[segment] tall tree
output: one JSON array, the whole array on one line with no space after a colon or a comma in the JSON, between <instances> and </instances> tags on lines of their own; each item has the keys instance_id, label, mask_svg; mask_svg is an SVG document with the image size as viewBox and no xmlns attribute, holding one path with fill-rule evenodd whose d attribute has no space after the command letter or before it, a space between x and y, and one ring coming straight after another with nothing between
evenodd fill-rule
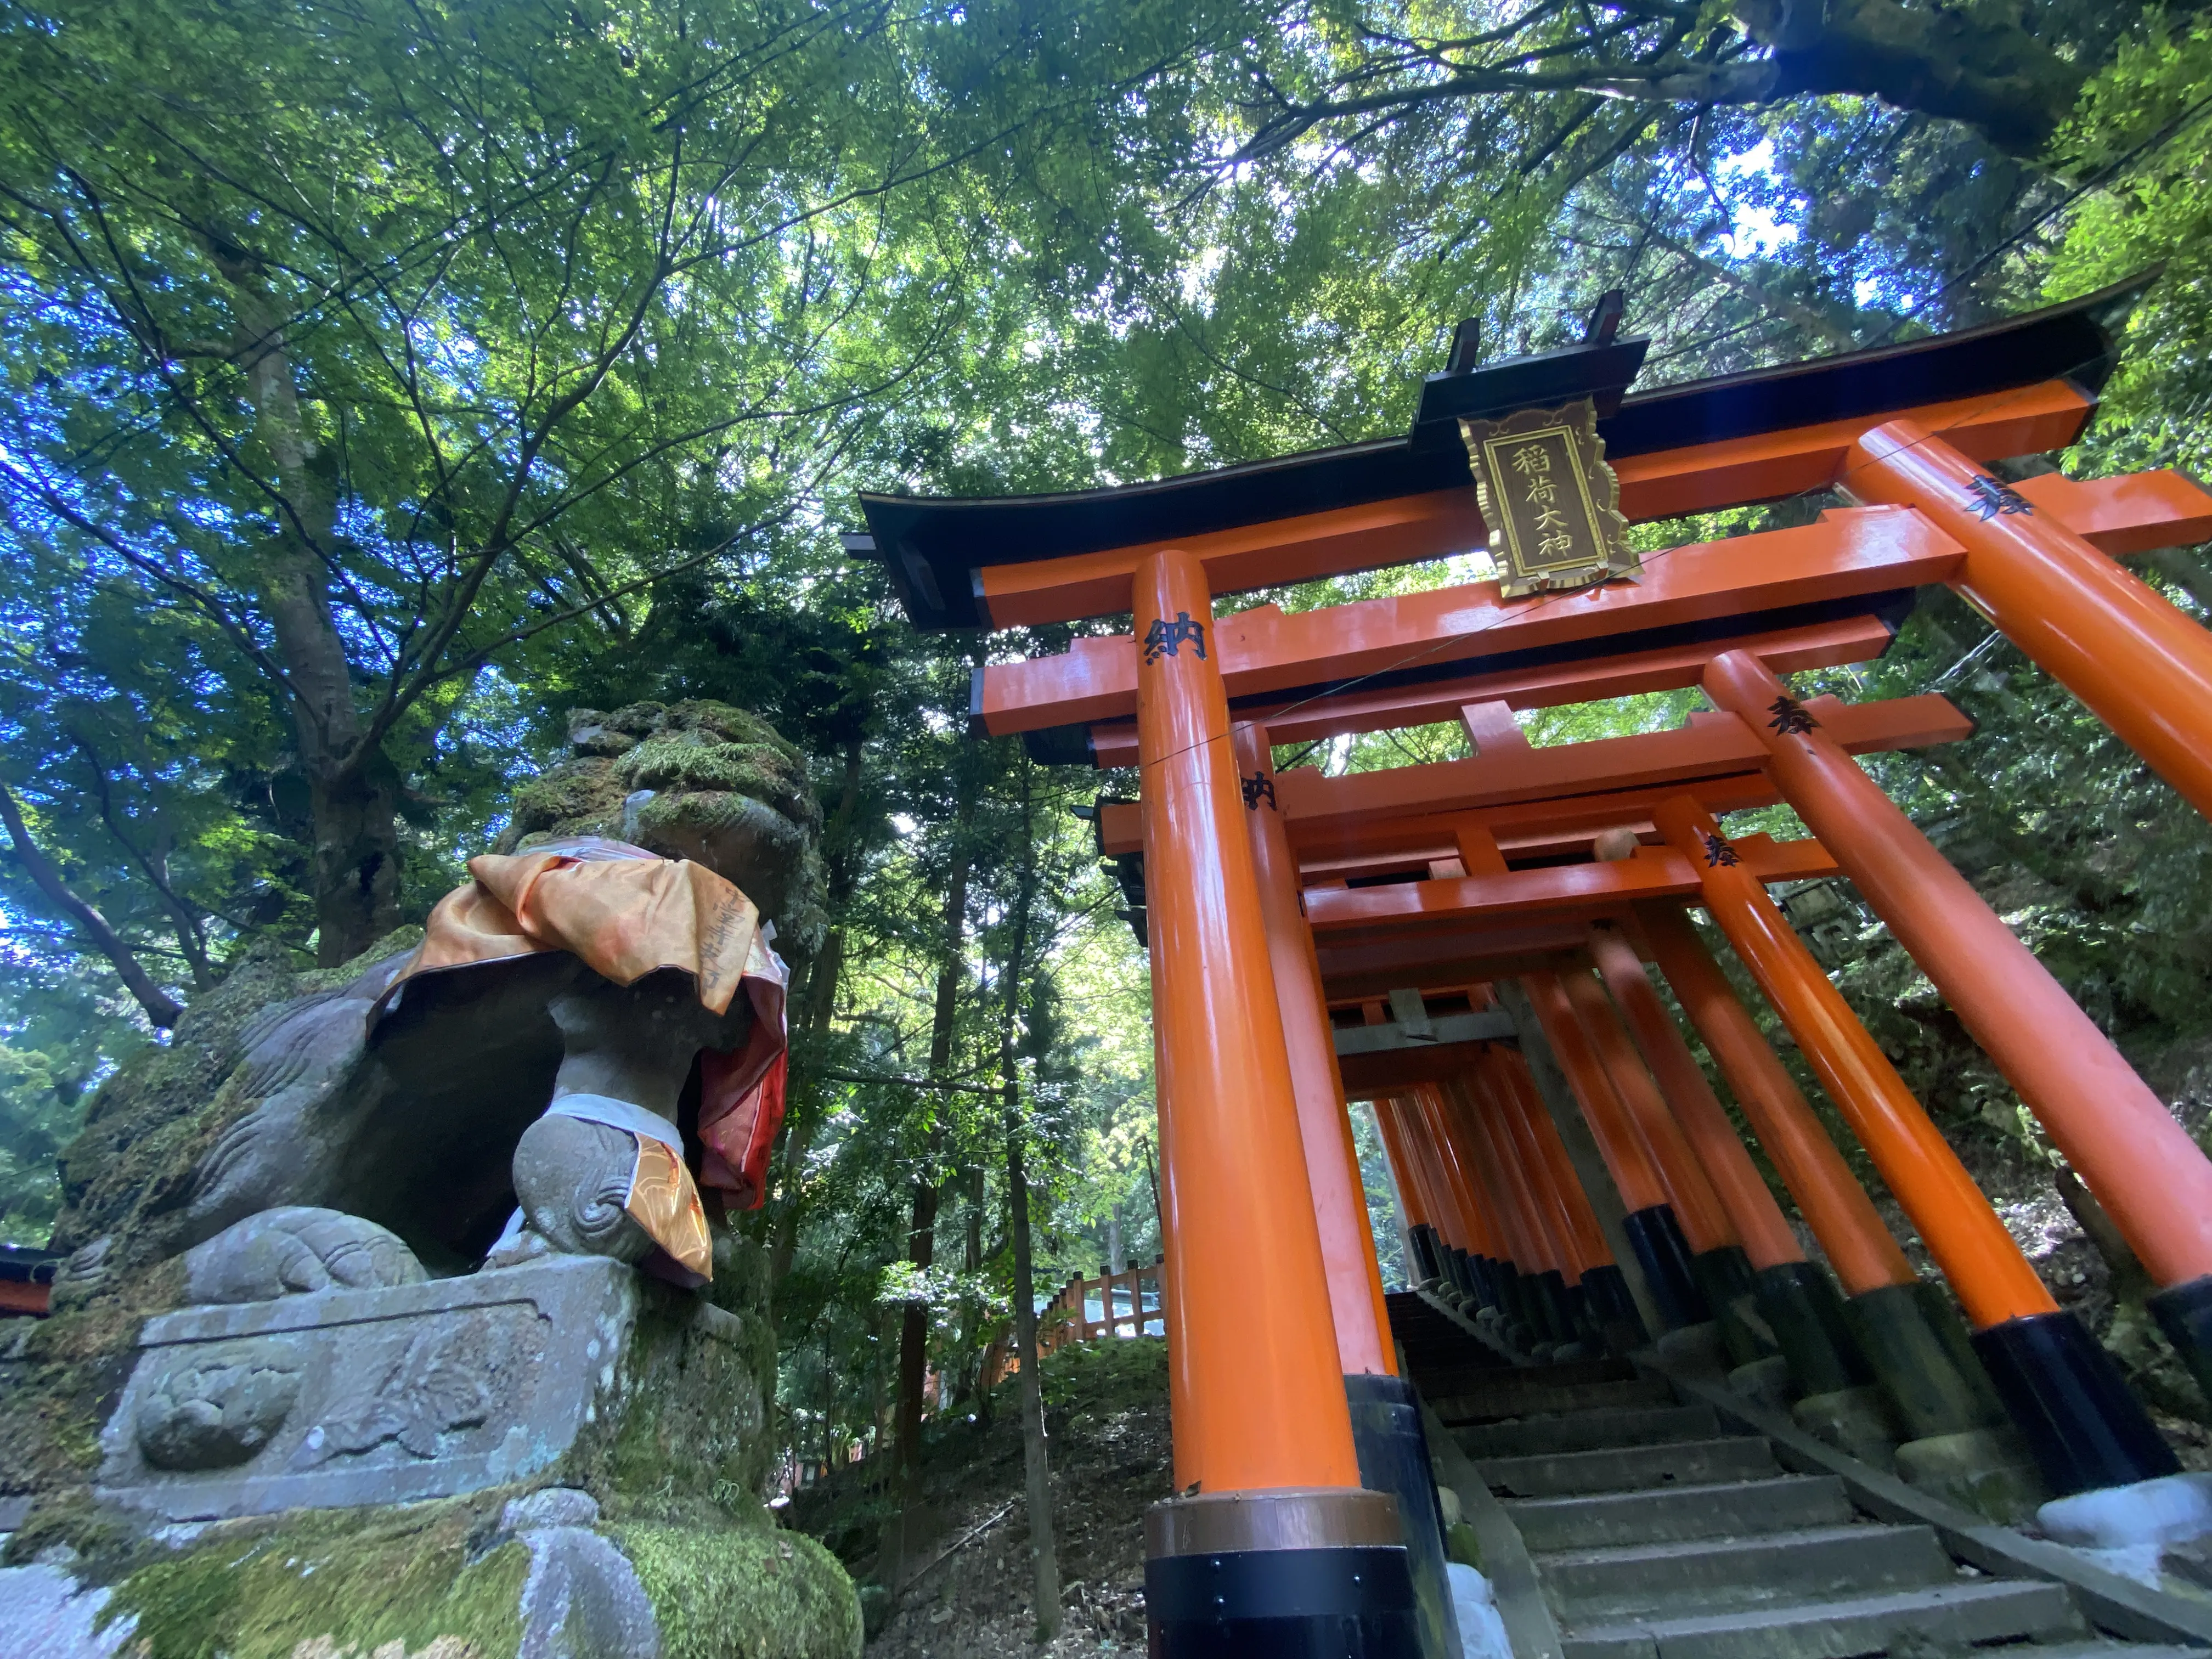
<instances>
[{"instance_id":1,"label":"tall tree","mask_svg":"<svg viewBox=\"0 0 2212 1659\"><path fill-rule=\"evenodd\" d=\"M489 664L524 672L534 641L570 623L625 635L671 574L719 558L763 557L902 389L924 381L989 307L965 294L992 276L988 169L1016 169L1095 118L1182 37L1171 21L1071 54L1045 20L994 15L985 27L854 0L793 13L736 0L643 0L615 7L487 0L209 6L55 0L0 11L0 307L18 392L0 432L0 497L39 556L205 625L210 671L280 712L310 853L306 876L323 962L344 960L399 919L405 787Z\"/></svg>"},{"instance_id":2,"label":"tall tree","mask_svg":"<svg viewBox=\"0 0 2212 1659\"><path fill-rule=\"evenodd\" d=\"M1025 1141L1030 1130L1024 1108L1017 1050L1038 878L1031 769L1025 757L1019 762L1021 828L1018 868L1008 945L1002 967L1003 1015L1000 1060L1004 1098L1006 1166L1012 1252L1012 1302L1024 1459L1024 1497L1032 1571L1032 1601L1037 1633L1043 1641L1057 1636L1060 1622L1060 1587L1036 1316Z\"/></svg>"},{"instance_id":3,"label":"tall tree","mask_svg":"<svg viewBox=\"0 0 2212 1659\"><path fill-rule=\"evenodd\" d=\"M921 1498L924 1395L928 1364L931 1300L925 1293L907 1298L901 1310L894 1433L896 1512L887 1524L882 1577L895 1589L902 1584L912 1541L911 1527ZM963 767L950 836L950 866L945 884L939 952L932 998L927 1079L934 1085L949 1082L964 976L969 881L975 856L971 838L975 797L973 768ZM918 1115L923 1119L906 1242L906 1260L917 1282L926 1287L935 1255L935 1233L944 1176L941 1162L948 1114L939 1098L926 1097Z\"/></svg>"}]
</instances>

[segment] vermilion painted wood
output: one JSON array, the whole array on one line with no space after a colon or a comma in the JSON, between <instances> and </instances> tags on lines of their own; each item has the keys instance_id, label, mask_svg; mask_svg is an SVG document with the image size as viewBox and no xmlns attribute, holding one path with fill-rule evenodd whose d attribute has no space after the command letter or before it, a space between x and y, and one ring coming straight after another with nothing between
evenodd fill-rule
<instances>
[{"instance_id":1,"label":"vermilion painted wood","mask_svg":"<svg viewBox=\"0 0 2212 1659\"><path fill-rule=\"evenodd\" d=\"M1279 746L1340 735L1430 724L1457 719L1463 704L1499 700L1516 709L1547 708L1695 685L1703 665L1723 645L1701 642L1538 667L1467 675L1418 686L1343 694L1295 705L1237 711L1239 716L1264 723ZM1881 656L1894 637L1887 625L1871 615L1756 633L1724 642L1729 648L1750 649L1783 674L1865 661ZM1137 759L1133 721L1095 725L1091 734L1094 756L1101 769L1134 766Z\"/></svg>"},{"instance_id":2,"label":"vermilion painted wood","mask_svg":"<svg viewBox=\"0 0 2212 1659\"><path fill-rule=\"evenodd\" d=\"M1421 1124L1432 1158L1462 1220L1462 1239L1458 1248L1474 1250L1479 1247L1468 1240L1486 1237L1497 1245L1498 1254L1514 1257L1522 1248L1515 1212L1495 1206L1493 1196L1482 1186L1465 1142L1452 1132L1443 1099L1434 1084L1425 1082L1413 1085L1402 1097Z\"/></svg>"},{"instance_id":3,"label":"vermilion painted wood","mask_svg":"<svg viewBox=\"0 0 2212 1659\"><path fill-rule=\"evenodd\" d=\"M2098 551L2051 514L1999 511L1975 492L1986 476L1970 459L1911 422L1899 421L1869 431L1855 448L1851 489L1865 497L1908 504L1969 550L1948 581L2026 653L2066 688L2202 812L2212 817L2212 741L2208 741L2205 711L2212 706L2212 635L2151 587Z\"/></svg>"},{"instance_id":4,"label":"vermilion painted wood","mask_svg":"<svg viewBox=\"0 0 2212 1659\"><path fill-rule=\"evenodd\" d=\"M2108 1211L2155 1280L2166 1286L2212 1273L2212 1162L2069 994L1873 779L1837 747L1823 718L1802 732L1760 727L1774 776L1803 817L1826 837L1856 888L1920 966ZM1717 703L1755 717L1784 696L1783 685L1751 658L1727 653L1708 668L1708 691ZM2212 637L2186 623L2203 639L2212 664Z\"/></svg>"},{"instance_id":5,"label":"vermilion painted wood","mask_svg":"<svg viewBox=\"0 0 2212 1659\"><path fill-rule=\"evenodd\" d=\"M1541 667L1472 674L1419 686L1352 692L1279 708L1241 710L1239 714L1267 723L1277 744L1449 720L1466 702L1497 698L1516 708L1544 708L1690 686L1719 645L1698 643ZM2124 556L2212 539L2212 495L2178 471L2157 471L2079 482L2052 472L2015 486L2037 506L2110 556ZM1766 632L1727 642L1727 647L1752 651L1779 675L1868 660L1882 654L1893 636L1880 619L1869 616ZM1103 769L1136 763L1134 723L1114 720L1094 726L1091 738L1097 763Z\"/></svg>"},{"instance_id":6,"label":"vermilion painted wood","mask_svg":"<svg viewBox=\"0 0 2212 1659\"><path fill-rule=\"evenodd\" d=\"M1439 1082L1457 1076L1479 1061L1486 1043L1475 1042L1432 1043L1339 1057L1347 1099L1370 1099L1405 1091L1419 1084Z\"/></svg>"},{"instance_id":7,"label":"vermilion painted wood","mask_svg":"<svg viewBox=\"0 0 2212 1659\"><path fill-rule=\"evenodd\" d=\"M1399 1100L1387 1096L1375 1099L1373 1105L1378 1128L1395 1182L1407 1227L1427 1224L1436 1228L1448 1243L1455 1243L1454 1218L1447 1218L1429 1189L1427 1171L1414 1156ZM1413 1262L1407 1263L1409 1274L1414 1270Z\"/></svg>"},{"instance_id":8,"label":"vermilion painted wood","mask_svg":"<svg viewBox=\"0 0 2212 1659\"><path fill-rule=\"evenodd\" d=\"M1041 624L1116 614L1131 609L1131 574L1145 557L1171 545L1201 560L1212 592L1217 594L1293 583L1322 576L1429 559L1484 546L1487 534L1471 483L1460 488L1391 499L1158 543L1032 562L985 567L974 574L979 605L994 628Z\"/></svg>"},{"instance_id":9,"label":"vermilion painted wood","mask_svg":"<svg viewBox=\"0 0 2212 1659\"><path fill-rule=\"evenodd\" d=\"M1617 863L1559 866L1488 876L1397 884L1360 889L1308 889L1305 896L1309 919L1318 940L1350 942L1346 936L1396 935L1425 928L1461 930L1487 921L1559 921L1615 914L1638 900L1694 896L1699 890L1699 878L1690 860L1670 848L1642 848L1635 857ZM1838 872L1838 866L1825 848L1812 840L1778 843L1763 836L1741 838L1735 844L1747 871L1761 881L1795 881Z\"/></svg>"},{"instance_id":10,"label":"vermilion painted wood","mask_svg":"<svg viewBox=\"0 0 2212 1659\"><path fill-rule=\"evenodd\" d=\"M1734 1227L1620 1019L1618 1010L1587 966L1560 973L1559 982L1661 1176L1682 1231L1694 1255L1740 1242Z\"/></svg>"},{"instance_id":11,"label":"vermilion painted wood","mask_svg":"<svg viewBox=\"0 0 2212 1659\"><path fill-rule=\"evenodd\" d=\"M1532 1216L1545 1234L1554 1261L1569 1286L1577 1284L1586 1268L1597 1264L1583 1257L1565 1198L1556 1187L1553 1170L1521 1115L1519 1099L1503 1089L1487 1068L1480 1065L1461 1077L1460 1086L1490 1133L1501 1164L1510 1164L1522 1184Z\"/></svg>"},{"instance_id":12,"label":"vermilion painted wood","mask_svg":"<svg viewBox=\"0 0 2212 1659\"><path fill-rule=\"evenodd\" d=\"M1478 939L1460 933L1399 938L1334 949L1327 940L1317 941L1325 990L1333 1006L1358 1001L1409 985L1429 990L1485 982L1557 966L1563 953L1574 950L1580 941L1581 921L1484 927Z\"/></svg>"},{"instance_id":13,"label":"vermilion painted wood","mask_svg":"<svg viewBox=\"0 0 2212 1659\"><path fill-rule=\"evenodd\" d=\"M985 566L973 574L978 601L993 627L1039 624L1117 614L1132 609L1133 576L1143 560L1170 545L1201 561L1212 592L1219 594L1409 562L1482 547L1488 536L1471 485L1153 543L1031 562ZM1856 418L1616 460L1623 513L1632 521L1642 522L1783 497L1832 485L1844 469L1849 447L1868 423ZM1904 413L1980 459L2044 453L2073 442L2094 404L2080 391L2062 382L2050 382L2008 393L1925 405Z\"/></svg>"},{"instance_id":14,"label":"vermilion painted wood","mask_svg":"<svg viewBox=\"0 0 2212 1659\"><path fill-rule=\"evenodd\" d=\"M1216 658L1199 651L1212 629L1210 604L1196 561L1170 553L1148 562L1138 584L1138 626L1164 619L1190 628L1146 666L1139 725L1155 797L1146 834L1166 1271L1170 1312L1170 1405L1177 1491L1357 1487L1358 1473L1307 1169Z\"/></svg>"},{"instance_id":15,"label":"vermilion painted wood","mask_svg":"<svg viewBox=\"0 0 2212 1659\"><path fill-rule=\"evenodd\" d=\"M1585 1271L1593 1267L1614 1265L1614 1259L1553 1120L1542 1103L1521 1050L1492 1044L1482 1064L1500 1095L1513 1097L1531 1133L1564 1204L1577 1255Z\"/></svg>"},{"instance_id":16,"label":"vermilion painted wood","mask_svg":"<svg viewBox=\"0 0 2212 1659\"><path fill-rule=\"evenodd\" d=\"M1636 951L1618 929L1595 923L1590 929L1590 954L1680 1130L1755 1269L1805 1261L1804 1252L1697 1060L1659 997Z\"/></svg>"},{"instance_id":17,"label":"vermilion painted wood","mask_svg":"<svg viewBox=\"0 0 2212 1659\"><path fill-rule=\"evenodd\" d=\"M1869 423L1862 416L1622 459L1616 464L1624 502L1638 520L1656 520L1782 497L1850 482L1850 447ZM2010 392L1955 400L1905 414L1983 460L2038 453L2073 443L2094 406L2094 400L2065 381L2049 381Z\"/></svg>"},{"instance_id":18,"label":"vermilion painted wood","mask_svg":"<svg viewBox=\"0 0 2212 1659\"><path fill-rule=\"evenodd\" d=\"M1276 795L1291 841L1309 868L1324 857L1434 846L1449 856L1465 813L1508 846L1511 837L1565 822L1605 827L1649 815L1651 791L1691 785L1709 794L1711 780L1742 778L1752 794L1741 805L1769 804L1772 787L1751 781L1766 751L1751 729L1733 714L1706 712L1675 730L1550 747L1502 748L1465 760L1328 777L1314 768L1297 768L1275 775ZM1839 744L1853 755L1929 746L1971 736L1973 724L1944 696L1929 695L1856 704L1816 698L1812 704ZM1100 809L1101 847L1108 856L1139 851L1143 844L1142 808L1137 803L1104 803ZM1738 810L1733 793L1723 811ZM1522 813L1498 811L1525 805Z\"/></svg>"},{"instance_id":19,"label":"vermilion painted wood","mask_svg":"<svg viewBox=\"0 0 2212 1659\"><path fill-rule=\"evenodd\" d=\"M1814 525L1678 548L1648 558L1639 579L1563 593L1503 599L1494 581L1358 602L1294 615L1266 605L1220 619L1214 641L1225 694L1240 698L1411 665L1465 661L1497 653L1605 639L1622 633L1884 592L1948 579L1960 562L1958 545L1912 512L1863 508L1830 511ZM992 735L1128 717L1136 711L1139 653L1134 635L1078 641L1066 654L986 666L976 716Z\"/></svg>"},{"instance_id":20,"label":"vermilion painted wood","mask_svg":"<svg viewBox=\"0 0 2212 1659\"><path fill-rule=\"evenodd\" d=\"M2110 557L2125 557L2166 547L2191 545L2212 538L2212 495L2188 476L2169 469L2079 482L2056 472L2026 479L2013 486L2039 509Z\"/></svg>"},{"instance_id":21,"label":"vermilion painted wood","mask_svg":"<svg viewBox=\"0 0 2212 1659\"><path fill-rule=\"evenodd\" d=\"M1848 1164L1682 911L1670 903L1637 908L1634 920L1644 943L1731 1087L1735 1100L1849 1295L1914 1281L1915 1273Z\"/></svg>"},{"instance_id":22,"label":"vermilion painted wood","mask_svg":"<svg viewBox=\"0 0 2212 1659\"><path fill-rule=\"evenodd\" d=\"M1735 865L1706 856L1718 826L1696 799L1685 794L1662 805L1657 820L1673 846L1697 865L1704 881L1702 901L1777 1011L1940 1266L1971 1322L1978 1328L2057 1310L2055 1301L1942 1135L1744 861Z\"/></svg>"},{"instance_id":23,"label":"vermilion painted wood","mask_svg":"<svg viewBox=\"0 0 2212 1659\"><path fill-rule=\"evenodd\" d=\"M1298 872L1276 807L1264 793L1248 802L1244 811L1279 1014L1290 1065L1309 1182L1325 1266L1341 1371L1346 1375L1396 1375L1382 1284L1311 936L1302 913ZM1248 778L1273 775L1264 732L1241 722L1231 728L1238 774Z\"/></svg>"},{"instance_id":24,"label":"vermilion painted wood","mask_svg":"<svg viewBox=\"0 0 2212 1659\"><path fill-rule=\"evenodd\" d=\"M1533 971L1520 976L1525 991L1571 1092L1576 1098L1626 1211L1632 1213L1669 1201L1662 1177L1571 1002L1557 971Z\"/></svg>"},{"instance_id":25,"label":"vermilion painted wood","mask_svg":"<svg viewBox=\"0 0 2212 1659\"><path fill-rule=\"evenodd\" d=\"M1302 854L1344 848L1346 833L1382 821L1648 787L1757 770L1766 751L1750 726L1733 714L1709 711L1672 730L1546 747L1502 748L1467 759L1330 776L1308 767L1280 774L1275 787L1290 837ZM1947 697L1929 694L1863 704L1832 704L1837 741L1853 754L1924 747L1970 737L1973 724Z\"/></svg>"},{"instance_id":26,"label":"vermilion painted wood","mask_svg":"<svg viewBox=\"0 0 2212 1659\"><path fill-rule=\"evenodd\" d=\"M1435 1100L1468 1175L1504 1223L1513 1262L1520 1272L1547 1272L1559 1268L1559 1254L1528 1183L1471 1101L1463 1078L1450 1078L1437 1084L1422 1084L1422 1092Z\"/></svg>"},{"instance_id":27,"label":"vermilion painted wood","mask_svg":"<svg viewBox=\"0 0 2212 1659\"><path fill-rule=\"evenodd\" d=\"M1302 855L1308 886L1343 883L1350 878L1414 872L1434 861L1455 856L1455 845L1435 838L1447 830L1456 836L1471 823L1486 829L1508 860L1571 857L1589 852L1596 835L1606 829L1626 828L1645 838L1656 836L1649 815L1655 806L1681 786L1656 785L1644 789L1600 793L1509 805L1462 815L1434 815L1386 822L1332 838L1334 848ZM1712 799L1718 813L1774 805L1781 799L1777 787L1762 772L1699 779L1695 786L1702 799Z\"/></svg>"}]
</instances>

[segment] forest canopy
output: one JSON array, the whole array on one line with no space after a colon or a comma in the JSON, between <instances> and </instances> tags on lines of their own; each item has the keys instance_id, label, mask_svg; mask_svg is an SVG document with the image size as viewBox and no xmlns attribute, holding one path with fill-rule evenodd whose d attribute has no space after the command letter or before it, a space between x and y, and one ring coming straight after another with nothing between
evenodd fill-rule
<instances>
[{"instance_id":1,"label":"forest canopy","mask_svg":"<svg viewBox=\"0 0 2212 1659\"><path fill-rule=\"evenodd\" d=\"M846 550L861 490L982 494L1090 488L1401 432L1463 318L1492 357L1564 344L1614 289L1656 385L1916 337L2161 270L2128 322L2124 363L2069 471L2212 464L2212 23L2203 9L2055 0L1131 0L942 6L896 0L52 0L0 4L0 1239L43 1243L60 1201L56 1163L100 1082L254 950L335 967L422 917L506 825L515 787L562 754L569 709L708 697L758 713L805 752L825 822L826 932L794 962L793 1103L758 1231L775 1273L791 1444L822 1453L884 1431L900 1321L917 1318L962 1388L1012 1295L1006 1137L1028 1154L1041 1283L1159 1249L1146 966L1081 818L1101 779L965 736L969 669L986 658L1066 647L1066 627L994 639L909 629L878 565ZM2212 842L2160 783L1963 605L1936 600L1880 665L1820 686L1859 696L1943 689L1980 723L1977 760L1883 757L1875 769L1956 860L2006 888L2035 947L2131 1053L2160 1054L2206 1035ZM1866 917L1831 964L1946 1127L2025 1157L2048 1153L2016 1103ZM1278 763L1352 769L1467 752L1441 728L1282 751ZM1539 742L1678 722L1687 696L1533 716ZM1466 558L1263 596L1295 607L1479 574ZM1803 501L1638 532L1659 546L1809 518ZM2181 551L2148 574L2200 615L2212 577Z\"/></svg>"}]
</instances>

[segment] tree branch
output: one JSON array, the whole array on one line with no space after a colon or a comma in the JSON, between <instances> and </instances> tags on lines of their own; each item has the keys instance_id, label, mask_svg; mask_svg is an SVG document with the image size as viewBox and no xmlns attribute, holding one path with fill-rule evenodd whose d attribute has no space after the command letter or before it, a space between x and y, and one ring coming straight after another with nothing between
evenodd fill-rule
<instances>
[{"instance_id":1,"label":"tree branch","mask_svg":"<svg viewBox=\"0 0 2212 1659\"><path fill-rule=\"evenodd\" d=\"M165 1029L174 1027L184 1009L156 984L133 951L98 910L71 890L56 866L36 845L27 828L13 793L0 783L0 823L4 823L18 860L36 885L110 961L154 1026Z\"/></svg>"}]
</instances>

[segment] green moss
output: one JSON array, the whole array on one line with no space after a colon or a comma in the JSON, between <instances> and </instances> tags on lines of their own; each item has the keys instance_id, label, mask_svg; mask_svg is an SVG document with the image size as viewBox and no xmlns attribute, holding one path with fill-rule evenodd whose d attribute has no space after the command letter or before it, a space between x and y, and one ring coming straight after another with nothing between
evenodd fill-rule
<instances>
[{"instance_id":1,"label":"green moss","mask_svg":"<svg viewBox=\"0 0 2212 1659\"><path fill-rule=\"evenodd\" d=\"M621 1404L599 1418L609 1431L584 1437L566 1462L565 1476L599 1496L610 1519L635 1522L682 1520L714 1527L763 1525L767 1518L759 1501L771 1454L765 1407L774 1382L775 1341L741 1257L751 1248L720 1251L716 1278L708 1295L736 1321L706 1327L693 1295L651 1283L641 1285L639 1315L620 1382Z\"/></svg>"},{"instance_id":2,"label":"green moss","mask_svg":"<svg viewBox=\"0 0 2212 1659\"><path fill-rule=\"evenodd\" d=\"M525 1546L512 1540L472 1561L470 1541L486 1529L490 1514L481 1503L458 1501L362 1512L295 1513L270 1522L234 1522L210 1528L190 1552L141 1567L118 1582L101 1620L136 1615L134 1650L150 1659L289 1659L302 1645L326 1637L336 1650L370 1653L394 1640L413 1653L442 1638L481 1659L502 1659L515 1653L520 1640L520 1595L529 1568Z\"/></svg>"},{"instance_id":3,"label":"green moss","mask_svg":"<svg viewBox=\"0 0 2212 1659\"><path fill-rule=\"evenodd\" d=\"M425 931L421 926L410 924L398 927L345 963L330 969L304 970L296 976L293 994L301 996L345 988L368 969L391 957L413 951L422 942Z\"/></svg>"},{"instance_id":4,"label":"green moss","mask_svg":"<svg viewBox=\"0 0 2212 1659\"><path fill-rule=\"evenodd\" d=\"M667 708L664 724L673 729L706 732L720 742L765 746L781 752L787 766L804 769L799 749L785 740L768 721L729 704L710 700L686 700Z\"/></svg>"},{"instance_id":5,"label":"green moss","mask_svg":"<svg viewBox=\"0 0 2212 1659\"><path fill-rule=\"evenodd\" d=\"M83 1558L112 1559L129 1551L135 1536L113 1512L96 1504L88 1486L80 1486L42 1497L20 1528L9 1535L6 1548L0 1552L0 1565L23 1565L34 1562L49 1549L65 1548Z\"/></svg>"},{"instance_id":6,"label":"green moss","mask_svg":"<svg viewBox=\"0 0 2212 1659\"><path fill-rule=\"evenodd\" d=\"M271 940L241 951L218 986L193 998L167 1044L139 1049L102 1084L88 1107L83 1127L58 1156L65 1207L56 1225L55 1247L70 1251L108 1234L135 1248L137 1218L174 1210L186 1188L196 1157L226 1123L215 1106L220 1085L237 1062L240 1029L263 1008L295 995L293 953Z\"/></svg>"},{"instance_id":7,"label":"green moss","mask_svg":"<svg viewBox=\"0 0 2212 1659\"><path fill-rule=\"evenodd\" d=\"M1447 1554L1450 1559L1480 1571L1482 1564L1478 1534L1470 1523L1463 1521L1450 1525L1446 1533Z\"/></svg>"},{"instance_id":8,"label":"green moss","mask_svg":"<svg viewBox=\"0 0 2212 1659\"><path fill-rule=\"evenodd\" d=\"M99 1433L135 1361L137 1334L144 1318L179 1305L182 1299L184 1265L175 1258L125 1277L115 1291L80 1305L65 1307L17 1334L0 1420L0 1491L49 1492L88 1480L100 1462Z\"/></svg>"},{"instance_id":9,"label":"green moss","mask_svg":"<svg viewBox=\"0 0 2212 1659\"><path fill-rule=\"evenodd\" d=\"M615 1527L612 1536L631 1562L660 1623L664 1659L858 1659L863 1643L861 1612L853 1583L829 1550L808 1537L774 1529L724 1531L647 1525Z\"/></svg>"},{"instance_id":10,"label":"green moss","mask_svg":"<svg viewBox=\"0 0 2212 1659\"><path fill-rule=\"evenodd\" d=\"M611 760L598 756L574 759L518 787L514 797L511 823L504 846L532 833L551 831L575 833L585 824L603 825L611 818L618 826L626 786Z\"/></svg>"},{"instance_id":11,"label":"green moss","mask_svg":"<svg viewBox=\"0 0 2212 1659\"><path fill-rule=\"evenodd\" d=\"M682 736L657 738L641 743L615 763L629 789L728 793L752 796L769 801L787 814L805 810L797 805L805 775L779 747L761 744L702 743Z\"/></svg>"}]
</instances>

